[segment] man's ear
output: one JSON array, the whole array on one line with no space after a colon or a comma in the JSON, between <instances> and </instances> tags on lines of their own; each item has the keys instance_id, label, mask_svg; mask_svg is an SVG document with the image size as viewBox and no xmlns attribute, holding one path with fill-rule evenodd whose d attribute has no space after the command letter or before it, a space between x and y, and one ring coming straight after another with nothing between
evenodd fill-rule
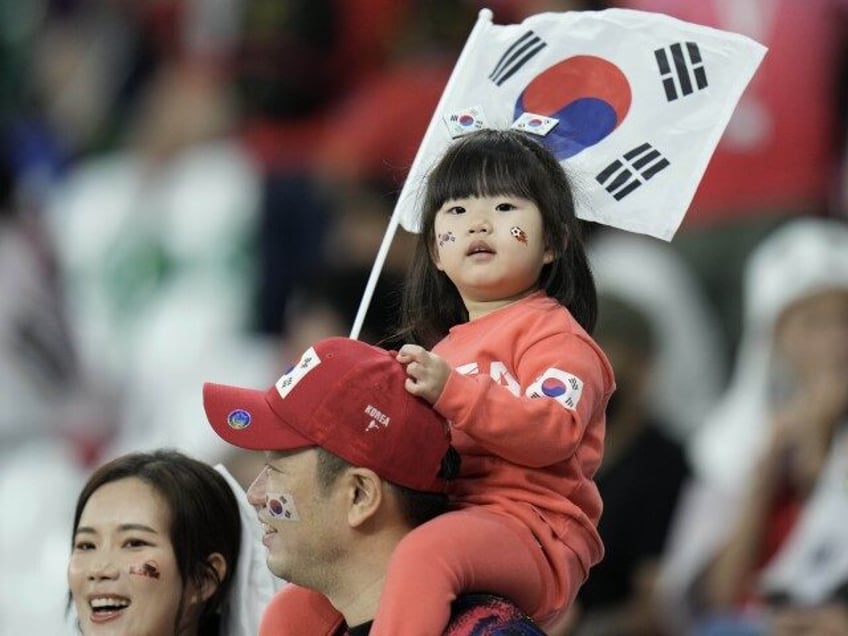
<instances>
[{"instance_id":1,"label":"man's ear","mask_svg":"<svg viewBox=\"0 0 848 636\"><path fill-rule=\"evenodd\" d=\"M373 470L357 467L350 470L347 475L349 496L348 519L350 527L358 527L372 517L379 509L383 501L382 480Z\"/></svg>"}]
</instances>

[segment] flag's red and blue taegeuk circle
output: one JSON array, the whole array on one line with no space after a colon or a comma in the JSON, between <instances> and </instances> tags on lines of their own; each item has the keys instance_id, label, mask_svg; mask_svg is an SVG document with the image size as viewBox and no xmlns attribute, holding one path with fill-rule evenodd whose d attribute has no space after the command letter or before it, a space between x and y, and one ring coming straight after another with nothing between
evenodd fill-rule
<instances>
[{"instance_id":1,"label":"flag's red and blue taegeuk circle","mask_svg":"<svg viewBox=\"0 0 848 636\"><path fill-rule=\"evenodd\" d=\"M274 516L278 516L282 515L284 511L283 504L277 499L269 499L268 506L271 512Z\"/></svg>"},{"instance_id":2,"label":"flag's red and blue taegeuk circle","mask_svg":"<svg viewBox=\"0 0 848 636\"><path fill-rule=\"evenodd\" d=\"M558 378L548 377L541 383L541 390L544 395L548 397L558 397L562 395L566 392L567 388L564 382Z\"/></svg>"},{"instance_id":3,"label":"flag's red and blue taegeuk circle","mask_svg":"<svg viewBox=\"0 0 848 636\"><path fill-rule=\"evenodd\" d=\"M522 113L527 112L556 118L560 123L542 139L559 160L564 160L601 141L620 125L629 111L632 95L630 85L624 73L614 64L598 56L580 55L565 59L548 68L531 80L516 101L514 118L519 117Z\"/></svg>"}]
</instances>

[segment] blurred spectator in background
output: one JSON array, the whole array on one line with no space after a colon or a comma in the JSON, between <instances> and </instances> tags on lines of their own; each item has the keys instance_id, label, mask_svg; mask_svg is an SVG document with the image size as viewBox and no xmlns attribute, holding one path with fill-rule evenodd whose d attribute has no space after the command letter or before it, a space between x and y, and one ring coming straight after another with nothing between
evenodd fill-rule
<instances>
[{"instance_id":1,"label":"blurred spectator in background","mask_svg":"<svg viewBox=\"0 0 848 636\"><path fill-rule=\"evenodd\" d=\"M330 113L339 101L360 90L364 80L390 63L398 32L408 24L409 7L414 0L288 0L283 3L273 0L243 0L241 30L233 61L235 86L242 104L242 132L247 143L268 172L303 172L312 164L313 155L328 127L347 127L346 123Z\"/></svg>"},{"instance_id":2,"label":"blurred spectator in background","mask_svg":"<svg viewBox=\"0 0 848 636\"><path fill-rule=\"evenodd\" d=\"M0 511L0 560L8 575L0 576L0 633L58 634L65 600L63 554L67 554L67 529L64 520L71 518L77 476L91 457L104 425L93 405L86 402L83 384L78 377L74 345L67 330L61 300L62 291L57 285L52 252L39 217L24 204L19 180L13 169L7 145L0 148L0 332ZM50 491L50 497L38 496Z\"/></svg>"},{"instance_id":3,"label":"blurred spectator in background","mask_svg":"<svg viewBox=\"0 0 848 636\"><path fill-rule=\"evenodd\" d=\"M702 422L726 383L728 361L724 355L724 341L714 308L707 298L688 264L673 247L664 241L611 228L597 228L587 246L598 291L611 294L632 306L647 318L652 328L654 345L649 383L650 399L647 406L653 419L672 437L680 441L686 441Z\"/></svg>"},{"instance_id":4,"label":"blurred spectator in background","mask_svg":"<svg viewBox=\"0 0 848 636\"><path fill-rule=\"evenodd\" d=\"M395 198L382 181L355 180L338 184L330 190L316 188L315 183L296 178L276 177L266 181L263 205L259 279L258 319L261 332L281 336L295 363L302 352L292 348L290 331L304 328L299 311L288 306L317 282L323 293L329 291L328 284L338 292L344 287L343 300L336 305L343 308L344 332L325 335L349 335L372 266L392 213ZM379 274L378 283L384 290L398 287L412 252L412 235L402 234L393 241ZM396 309L396 302L390 305L375 297L369 304L366 320L374 313L383 326L370 336L363 334L359 338L374 344L387 333L388 324L392 319L387 312ZM336 283L329 281L332 276L342 277Z\"/></svg>"},{"instance_id":5,"label":"blurred spectator in background","mask_svg":"<svg viewBox=\"0 0 848 636\"><path fill-rule=\"evenodd\" d=\"M740 272L751 249L786 217L827 215L848 218L846 199L839 196L840 182L847 168L846 134L848 121L848 0L611 0L610 5L663 13L691 22L748 35L769 48L767 54L742 97L711 160L679 233L671 244L688 260L719 315L726 337L728 353L732 354L738 344L742 322Z\"/></svg>"},{"instance_id":6,"label":"blurred spectator in background","mask_svg":"<svg viewBox=\"0 0 848 636\"><path fill-rule=\"evenodd\" d=\"M146 3L82 0L30 3L12 19L9 6L4 8L3 32L16 25L28 35L17 55L20 92L4 96L4 151L12 166L16 208L2 205L12 223L3 231L4 293L10 349L0 366L10 365L8 381L3 383L3 413L21 410L3 429L13 431L14 439L4 439L0 474L3 514L0 526L0 561L17 576L3 577L0 592L0 633L60 634L65 600L61 544L73 512L67 508L90 465L114 454L167 443L211 459L221 459L215 446L197 438L196 418L202 416L196 374L218 364L236 381L266 381L262 362L275 352L247 335L253 315L252 252L257 202L255 167L232 137L237 110L230 99L225 65L217 63L233 32L225 10L236 3L177 1Z\"/></svg>"},{"instance_id":7,"label":"blurred spectator in background","mask_svg":"<svg viewBox=\"0 0 848 636\"><path fill-rule=\"evenodd\" d=\"M232 376L265 380L263 364L273 362L266 343L252 335L254 289L253 277L259 186L256 168L232 134L234 110L224 77L208 66L190 61L164 63L152 77L127 129L124 147L78 162L51 194L46 217L56 246L68 303L67 310L84 373L110 386L121 402L118 435L108 452L115 453L167 445L190 449L203 460L219 460L227 449L195 427L173 425L194 420L199 406L196 392L201 374L219 366Z\"/></svg>"},{"instance_id":8,"label":"blurred spectator in background","mask_svg":"<svg viewBox=\"0 0 848 636\"><path fill-rule=\"evenodd\" d=\"M598 528L605 547L605 557L593 570L577 597L578 622L574 634L581 636L655 636L662 632L655 588L658 565L680 490L689 473L688 463L681 443L669 436L666 427L658 425L651 412L651 383L659 342L649 316L616 295L601 291L599 295L599 311L594 336L608 356L615 371L617 388L608 406L604 461L595 478L605 506Z\"/></svg>"},{"instance_id":9,"label":"blurred spectator in background","mask_svg":"<svg viewBox=\"0 0 848 636\"><path fill-rule=\"evenodd\" d=\"M767 633L770 607L780 607L789 612L828 603L844 603L848 575L848 534L844 531L848 512L848 295L848 225L841 220L801 219L786 223L766 238L751 256L744 279L746 322L731 384L691 443L694 480L683 496L662 576L662 587L674 634L695 628L698 634L717 636Z\"/></svg>"},{"instance_id":10,"label":"blurred spectator in background","mask_svg":"<svg viewBox=\"0 0 848 636\"><path fill-rule=\"evenodd\" d=\"M218 0L212 3L199 0L158 0L154 2L129 2L125 0L38 0L14 6L5 2L4 19L0 21L0 46L5 54L0 63L0 82L10 90L2 92L2 116L11 133L10 147L27 196L39 199L69 164L89 155L114 149L126 142L124 130L148 81L160 64L188 57L222 69L239 33L239 0Z\"/></svg>"},{"instance_id":11,"label":"blurred spectator in background","mask_svg":"<svg viewBox=\"0 0 848 636\"><path fill-rule=\"evenodd\" d=\"M316 341L331 336L348 336L369 274L368 269L363 267L338 267L329 266L308 276L295 289L288 307L287 330L283 341L288 358L296 361L303 352ZM389 271L384 271L378 283L360 335L360 340L386 348L397 348L402 344L392 339L403 277Z\"/></svg>"},{"instance_id":12,"label":"blurred spectator in background","mask_svg":"<svg viewBox=\"0 0 848 636\"><path fill-rule=\"evenodd\" d=\"M848 600L844 589L838 599L820 605L807 607L794 605L776 607L773 611L769 622L770 636L796 636L800 634L835 636L848 633Z\"/></svg>"},{"instance_id":13,"label":"blurred spectator in background","mask_svg":"<svg viewBox=\"0 0 848 636\"><path fill-rule=\"evenodd\" d=\"M311 64L277 64L275 73L289 76L288 91L274 93L272 103L256 104L247 112L243 136L265 169L261 215L263 228L259 316L262 331L274 334L286 331L286 302L298 282L341 256L356 262L356 267L371 265L390 218L395 195L414 156L474 18L473 3L465 0L438 3L410 0L400 2L339 0L317 4L322 10L313 15L311 2L278 15L277 28L294 49L313 50L320 61L316 73L326 75L311 109L301 109L291 102L310 93L294 90L298 82L315 82ZM412 239L401 232L395 238L387 268L404 270ZM260 21L252 28L248 19L246 36L248 48L270 37ZM261 85L276 85L267 77L258 77L255 67L240 68L241 84L260 81ZM322 49L310 30L320 30L328 45ZM332 16L321 24L321 12ZM256 9L270 3L257 2Z\"/></svg>"},{"instance_id":14,"label":"blurred spectator in background","mask_svg":"<svg viewBox=\"0 0 848 636\"><path fill-rule=\"evenodd\" d=\"M363 78L362 82L330 112L330 125L315 153L316 169L330 181L380 178L400 189L456 61L482 7L491 7L496 23L519 22L529 15L546 11L563 11L596 8L604 2L581 0L496 0L490 3L477 0L453 0L449 2L431 2L427 0L407 0L406 20L396 34L392 43L390 63L377 72Z\"/></svg>"},{"instance_id":15,"label":"blurred spectator in background","mask_svg":"<svg viewBox=\"0 0 848 636\"><path fill-rule=\"evenodd\" d=\"M0 147L0 295L3 299L0 309L0 402L3 406L0 417L0 452L14 449L20 442L45 436L58 435L66 428L61 424L77 388L74 351L62 310L61 291L57 286L54 257L40 218L25 206L6 146Z\"/></svg>"}]
</instances>

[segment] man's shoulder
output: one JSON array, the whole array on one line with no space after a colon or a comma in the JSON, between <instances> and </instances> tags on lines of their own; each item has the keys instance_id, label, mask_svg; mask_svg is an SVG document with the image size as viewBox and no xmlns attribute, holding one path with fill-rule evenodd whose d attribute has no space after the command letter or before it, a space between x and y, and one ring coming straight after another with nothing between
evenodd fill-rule
<instances>
[{"instance_id":1,"label":"man's shoulder","mask_svg":"<svg viewBox=\"0 0 848 636\"><path fill-rule=\"evenodd\" d=\"M544 636L544 631L513 603L501 597L488 594L467 594L460 597L453 603L450 622L443 636Z\"/></svg>"}]
</instances>

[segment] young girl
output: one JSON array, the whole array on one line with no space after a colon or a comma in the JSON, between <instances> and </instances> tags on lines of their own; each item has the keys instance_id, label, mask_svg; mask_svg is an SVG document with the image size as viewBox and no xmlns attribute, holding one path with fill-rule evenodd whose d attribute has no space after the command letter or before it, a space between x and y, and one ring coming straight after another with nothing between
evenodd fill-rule
<instances>
[{"instance_id":1,"label":"young girl","mask_svg":"<svg viewBox=\"0 0 848 636\"><path fill-rule=\"evenodd\" d=\"M596 315L595 286L581 240L570 184L558 161L536 140L521 132L482 130L457 140L430 174L423 204L422 227L402 307L403 335L415 343L401 347L397 359L407 365L407 391L427 400L451 422L453 443L462 456L461 473L451 492L458 509L416 528L401 542L393 555L371 635L440 635L449 621L451 603L461 592L488 591L511 598L543 625L552 623L573 601L591 566L600 560L604 551L596 529L602 505L593 477L602 459L606 404L614 388L612 368L590 334Z\"/></svg>"}]
</instances>

